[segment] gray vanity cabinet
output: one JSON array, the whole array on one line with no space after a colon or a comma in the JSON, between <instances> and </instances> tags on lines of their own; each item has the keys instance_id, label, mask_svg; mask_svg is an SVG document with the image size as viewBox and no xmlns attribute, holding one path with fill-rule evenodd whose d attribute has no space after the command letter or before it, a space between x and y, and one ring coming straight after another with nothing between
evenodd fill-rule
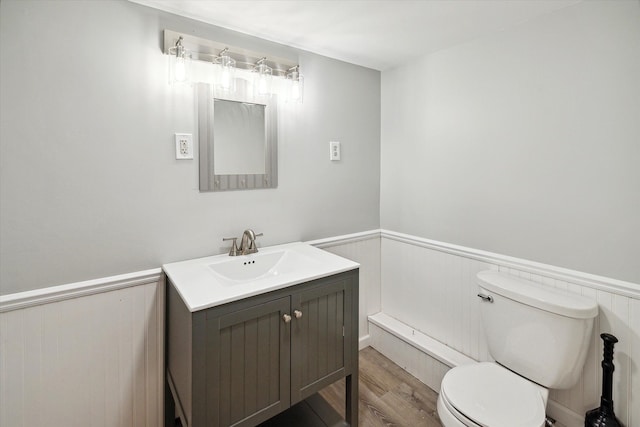
<instances>
[{"instance_id":1,"label":"gray vanity cabinet","mask_svg":"<svg viewBox=\"0 0 640 427\"><path fill-rule=\"evenodd\" d=\"M173 402L184 427L254 426L286 410L337 380L346 377L347 398L346 409L348 424L357 425L357 367L358 269L342 273L193 313L188 311L170 280L167 286L167 380L171 401L167 411L173 412ZM173 414L168 414L166 419L169 424Z\"/></svg>"},{"instance_id":2,"label":"gray vanity cabinet","mask_svg":"<svg viewBox=\"0 0 640 427\"><path fill-rule=\"evenodd\" d=\"M207 381L207 420L212 420L206 425L227 426L236 425L248 426L257 424L289 408L290 404L290 380L289 376L290 356L290 336L288 325L281 319L290 312L290 298L284 297L272 301L219 316L213 315L207 318L208 339L206 361Z\"/></svg>"},{"instance_id":3,"label":"gray vanity cabinet","mask_svg":"<svg viewBox=\"0 0 640 427\"><path fill-rule=\"evenodd\" d=\"M301 313L301 317L292 323L292 363L291 370L292 392L291 399L294 404L308 397L325 386L345 376L345 365L348 369L351 362L350 353L345 351L345 341L351 340L351 319L349 315L350 310L345 313L345 307L350 307L352 302L347 281L340 278L336 280L310 287L294 294L293 307Z\"/></svg>"}]
</instances>

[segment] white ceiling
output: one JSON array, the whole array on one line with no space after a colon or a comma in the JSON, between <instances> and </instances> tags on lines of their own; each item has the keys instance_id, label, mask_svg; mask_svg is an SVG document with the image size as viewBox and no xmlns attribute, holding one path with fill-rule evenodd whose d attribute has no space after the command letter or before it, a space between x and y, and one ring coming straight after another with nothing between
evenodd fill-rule
<instances>
[{"instance_id":1,"label":"white ceiling","mask_svg":"<svg viewBox=\"0 0 640 427\"><path fill-rule=\"evenodd\" d=\"M321 0L275 1L267 0L130 0L130 1L290 46L378 70L384 70L423 55L514 26L541 15L578 3L583 0Z\"/></svg>"}]
</instances>

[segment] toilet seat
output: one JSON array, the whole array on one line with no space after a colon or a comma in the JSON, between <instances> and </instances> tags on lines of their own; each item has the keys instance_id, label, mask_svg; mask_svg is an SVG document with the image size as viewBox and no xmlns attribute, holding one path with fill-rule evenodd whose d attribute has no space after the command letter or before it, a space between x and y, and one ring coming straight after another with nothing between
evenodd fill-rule
<instances>
[{"instance_id":1,"label":"toilet seat","mask_svg":"<svg viewBox=\"0 0 640 427\"><path fill-rule=\"evenodd\" d=\"M444 377L441 386L442 409L446 410L464 425L472 427L540 427L545 425L545 410L548 393L547 389L523 378L496 363L483 362L475 364L461 366L451 369Z\"/></svg>"},{"instance_id":2,"label":"toilet seat","mask_svg":"<svg viewBox=\"0 0 640 427\"><path fill-rule=\"evenodd\" d=\"M437 413L442 425L446 427L482 427L466 417L454 408L443 395L441 391L438 397L437 402Z\"/></svg>"}]
</instances>

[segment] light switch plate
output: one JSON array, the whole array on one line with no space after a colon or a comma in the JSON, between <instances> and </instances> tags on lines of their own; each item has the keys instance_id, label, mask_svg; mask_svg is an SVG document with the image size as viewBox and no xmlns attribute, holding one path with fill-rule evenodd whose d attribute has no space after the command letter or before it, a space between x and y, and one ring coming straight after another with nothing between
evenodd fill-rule
<instances>
[{"instance_id":1,"label":"light switch plate","mask_svg":"<svg viewBox=\"0 0 640 427\"><path fill-rule=\"evenodd\" d=\"M193 159L193 139L192 134L180 133L175 133L176 155L176 159L180 160L187 159Z\"/></svg>"},{"instance_id":2,"label":"light switch plate","mask_svg":"<svg viewBox=\"0 0 640 427\"><path fill-rule=\"evenodd\" d=\"M333 161L339 161L341 158L341 146L340 142L336 141L330 141L330 160Z\"/></svg>"}]
</instances>

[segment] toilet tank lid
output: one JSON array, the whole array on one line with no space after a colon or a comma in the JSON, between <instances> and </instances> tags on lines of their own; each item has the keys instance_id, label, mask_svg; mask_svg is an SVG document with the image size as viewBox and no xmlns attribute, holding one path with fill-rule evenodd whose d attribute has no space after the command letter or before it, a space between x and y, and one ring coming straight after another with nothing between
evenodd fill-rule
<instances>
[{"instance_id":1,"label":"toilet tank lid","mask_svg":"<svg viewBox=\"0 0 640 427\"><path fill-rule=\"evenodd\" d=\"M533 282L495 271L494 270L482 271L477 274L478 284L483 288L507 298L550 312L572 318L583 319L596 317L598 313L598 306L596 302L580 295L573 294L556 289L542 286Z\"/></svg>"}]
</instances>

